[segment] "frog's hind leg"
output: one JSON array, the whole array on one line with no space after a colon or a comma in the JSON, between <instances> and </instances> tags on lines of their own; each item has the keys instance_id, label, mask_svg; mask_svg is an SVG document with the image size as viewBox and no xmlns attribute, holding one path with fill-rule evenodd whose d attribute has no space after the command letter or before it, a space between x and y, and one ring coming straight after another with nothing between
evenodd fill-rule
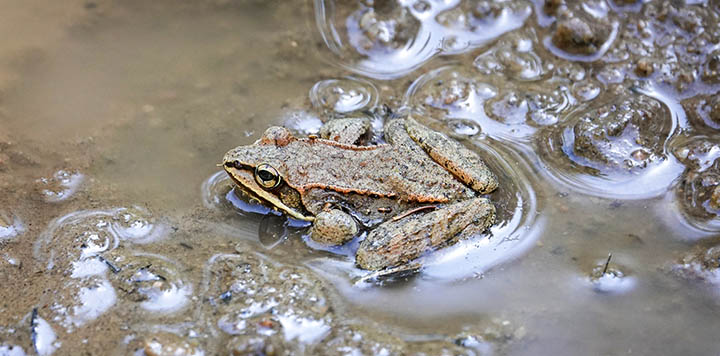
<instances>
[{"instance_id":1,"label":"frog's hind leg","mask_svg":"<svg viewBox=\"0 0 720 356\"><path fill-rule=\"evenodd\" d=\"M319 132L321 138L330 140L349 145L357 145L362 143L363 137L367 137L371 126L370 120L367 118L358 117L360 118L343 118L333 119L325 123L321 128Z\"/></svg>"},{"instance_id":2,"label":"frog's hind leg","mask_svg":"<svg viewBox=\"0 0 720 356\"><path fill-rule=\"evenodd\" d=\"M475 198L448 205L430 212L420 212L385 222L374 229L368 235L361 243L356 254L356 264L361 268L371 270L379 270L404 264L418 257L425 252L444 245L451 244L461 239L486 230L495 221L495 208L487 198Z\"/></svg>"},{"instance_id":3,"label":"frog's hind leg","mask_svg":"<svg viewBox=\"0 0 720 356\"><path fill-rule=\"evenodd\" d=\"M476 191L483 194L491 192L497 188L498 184L496 177L477 154L456 141L439 132L434 131L420 124L413 119L409 117L404 120L406 129L409 136L437 163L443 166L461 181Z\"/></svg>"}]
</instances>

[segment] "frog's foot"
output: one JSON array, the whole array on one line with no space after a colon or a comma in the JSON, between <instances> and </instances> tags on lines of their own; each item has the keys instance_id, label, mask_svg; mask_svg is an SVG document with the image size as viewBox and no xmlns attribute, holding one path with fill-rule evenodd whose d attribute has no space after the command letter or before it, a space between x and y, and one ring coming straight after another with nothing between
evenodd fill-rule
<instances>
[{"instance_id":1,"label":"frog's foot","mask_svg":"<svg viewBox=\"0 0 720 356\"><path fill-rule=\"evenodd\" d=\"M357 223L352 216L338 209L332 209L323 211L316 215L311 232L311 239L317 242L330 245L341 245L351 240L357 234L359 229Z\"/></svg>"},{"instance_id":2,"label":"frog's foot","mask_svg":"<svg viewBox=\"0 0 720 356\"><path fill-rule=\"evenodd\" d=\"M330 140L349 145L354 145L359 144L362 138L369 132L370 126L370 120L367 118L340 118L338 119L333 119L325 123L321 128L319 133L321 138Z\"/></svg>"},{"instance_id":3,"label":"frog's foot","mask_svg":"<svg viewBox=\"0 0 720 356\"><path fill-rule=\"evenodd\" d=\"M425 252L437 247L447 244L452 244L458 240L486 230L495 221L495 208L487 198L474 198L445 206L427 213L420 212L402 218L398 220L390 220L380 225L368 234L367 238L361 243L356 254L356 264L361 268L371 270L379 270L403 264L415 259Z\"/></svg>"},{"instance_id":4,"label":"frog's foot","mask_svg":"<svg viewBox=\"0 0 720 356\"><path fill-rule=\"evenodd\" d=\"M439 132L434 131L420 124L413 119L409 117L404 120L406 129L409 136L436 162L444 167L461 181L476 191L483 194L491 192L497 188L498 184L496 177L477 154L456 141Z\"/></svg>"}]
</instances>

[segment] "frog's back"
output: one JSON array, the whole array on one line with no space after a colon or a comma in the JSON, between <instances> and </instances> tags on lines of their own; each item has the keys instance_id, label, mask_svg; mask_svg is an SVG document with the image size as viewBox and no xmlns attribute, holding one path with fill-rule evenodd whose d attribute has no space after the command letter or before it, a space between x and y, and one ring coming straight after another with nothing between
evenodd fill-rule
<instances>
[{"instance_id":1,"label":"frog's back","mask_svg":"<svg viewBox=\"0 0 720 356\"><path fill-rule=\"evenodd\" d=\"M444 168L431 159L424 151L410 140L391 145L365 146L354 146L338 144L332 141L317 139L298 139L283 148L293 156L282 160L284 175L287 183L301 192L316 188L325 189L345 193L352 193L393 198L408 202L431 203L443 203L462 199L476 195L473 191L455 178Z\"/></svg>"}]
</instances>

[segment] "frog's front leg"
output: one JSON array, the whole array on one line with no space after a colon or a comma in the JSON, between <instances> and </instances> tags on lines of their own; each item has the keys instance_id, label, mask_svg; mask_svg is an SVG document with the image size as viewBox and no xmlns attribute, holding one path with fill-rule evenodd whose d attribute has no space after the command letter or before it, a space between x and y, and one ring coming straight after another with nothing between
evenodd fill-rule
<instances>
[{"instance_id":1,"label":"frog's front leg","mask_svg":"<svg viewBox=\"0 0 720 356\"><path fill-rule=\"evenodd\" d=\"M321 212L316 215L311 232L311 238L317 242L330 245L341 245L351 240L359 232L358 224L352 216L342 210L336 209L329 209Z\"/></svg>"},{"instance_id":2,"label":"frog's front leg","mask_svg":"<svg viewBox=\"0 0 720 356\"><path fill-rule=\"evenodd\" d=\"M333 119L325 123L321 128L319 132L321 138L330 140L349 145L353 145L360 144L361 139L368 133L371 125L369 118L340 118L338 119Z\"/></svg>"},{"instance_id":3,"label":"frog's front leg","mask_svg":"<svg viewBox=\"0 0 720 356\"><path fill-rule=\"evenodd\" d=\"M427 251L445 244L451 244L462 238L484 231L495 222L495 208L487 198L474 198L445 206L427 213L417 213L409 215L397 220L390 220L380 225L368 234L367 238L361 243L356 254L356 264L361 268L371 270L378 270L400 265L409 262Z\"/></svg>"}]
</instances>

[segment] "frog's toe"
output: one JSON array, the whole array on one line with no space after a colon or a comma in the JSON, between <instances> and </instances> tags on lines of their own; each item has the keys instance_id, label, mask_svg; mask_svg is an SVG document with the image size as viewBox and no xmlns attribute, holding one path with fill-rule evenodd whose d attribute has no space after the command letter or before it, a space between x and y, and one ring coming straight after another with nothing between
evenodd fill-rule
<instances>
[{"instance_id":1,"label":"frog's toe","mask_svg":"<svg viewBox=\"0 0 720 356\"><path fill-rule=\"evenodd\" d=\"M317 214L314 221L311 233L311 237L314 241L325 244L334 245L341 245L351 240L358 232L358 226L352 216L338 209L332 209Z\"/></svg>"}]
</instances>

